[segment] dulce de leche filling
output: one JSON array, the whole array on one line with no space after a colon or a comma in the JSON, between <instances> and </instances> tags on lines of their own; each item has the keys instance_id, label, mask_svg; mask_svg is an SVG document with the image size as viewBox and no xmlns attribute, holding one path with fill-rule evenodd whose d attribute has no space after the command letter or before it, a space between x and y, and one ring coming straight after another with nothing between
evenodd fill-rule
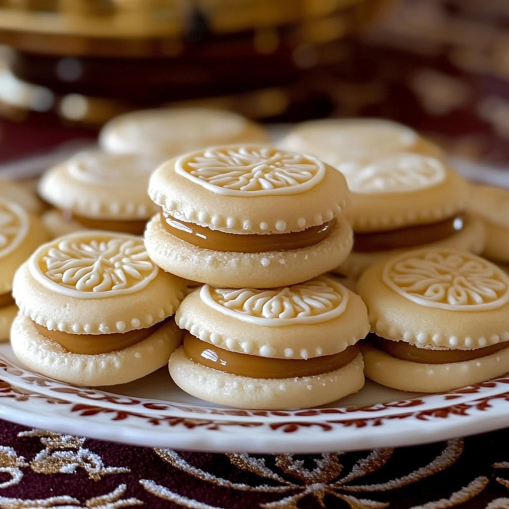
<instances>
[{"instance_id":1,"label":"dulce de leche filling","mask_svg":"<svg viewBox=\"0 0 509 509\"><path fill-rule=\"evenodd\" d=\"M41 335L56 342L69 352L78 354L93 355L101 354L121 350L140 342L155 332L163 323L158 323L147 329L138 329L123 333L102 334L98 335L80 334L72 334L60 331L50 330L34 322L32 323Z\"/></svg>"},{"instance_id":2,"label":"dulce de leche filling","mask_svg":"<svg viewBox=\"0 0 509 509\"><path fill-rule=\"evenodd\" d=\"M201 248L226 252L255 253L269 251L281 251L299 249L315 245L329 236L337 220L334 219L321 225L316 226L297 232L274 234L233 234L215 230L195 224L181 221L161 213L161 221L164 228L172 235L184 241Z\"/></svg>"},{"instance_id":3,"label":"dulce de leche filling","mask_svg":"<svg viewBox=\"0 0 509 509\"><path fill-rule=\"evenodd\" d=\"M509 347L509 343L499 343L478 349L470 350L434 350L419 348L401 341L397 341L387 340L377 336L370 338L376 348L396 358L407 361L419 363L434 364L442 364L468 361L489 355Z\"/></svg>"},{"instance_id":4,"label":"dulce de leche filling","mask_svg":"<svg viewBox=\"0 0 509 509\"><path fill-rule=\"evenodd\" d=\"M260 357L228 351L200 340L188 332L184 337L183 344L185 354L192 361L207 367L222 371L231 374L260 379L281 379L312 376L327 373L339 369L354 360L360 351L358 347L354 345L337 354L309 359L283 359Z\"/></svg>"},{"instance_id":5,"label":"dulce de leche filling","mask_svg":"<svg viewBox=\"0 0 509 509\"><path fill-rule=\"evenodd\" d=\"M142 235L146 227L147 220L123 220L101 219L95 219L75 214L69 211L59 210L60 213L64 220L69 221L75 220L84 226L91 229L105 230L138 235Z\"/></svg>"},{"instance_id":6,"label":"dulce de leche filling","mask_svg":"<svg viewBox=\"0 0 509 509\"><path fill-rule=\"evenodd\" d=\"M462 230L464 226L464 216L460 214L451 218L435 223L412 226L399 229L378 232L366 233L355 233L353 250L357 252L370 252L400 248L408 248L439 241L444 239Z\"/></svg>"},{"instance_id":7,"label":"dulce de leche filling","mask_svg":"<svg viewBox=\"0 0 509 509\"><path fill-rule=\"evenodd\" d=\"M10 292L6 293L0 294L0 308L9 306L15 302Z\"/></svg>"}]
</instances>

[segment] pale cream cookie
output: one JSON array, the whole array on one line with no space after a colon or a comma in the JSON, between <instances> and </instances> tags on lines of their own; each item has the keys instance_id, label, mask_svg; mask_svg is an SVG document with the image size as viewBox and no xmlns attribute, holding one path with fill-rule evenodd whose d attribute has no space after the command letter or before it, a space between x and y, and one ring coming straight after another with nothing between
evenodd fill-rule
<instances>
[{"instance_id":1,"label":"pale cream cookie","mask_svg":"<svg viewBox=\"0 0 509 509\"><path fill-rule=\"evenodd\" d=\"M272 287L289 285L301 282L333 269L343 261L351 250L352 240L351 228L344 217L349 195L346 183L341 174L315 158L260 145L212 147L166 162L151 176L148 193L161 210L148 225L145 234L147 250L154 261L164 270L194 281L229 287Z\"/></svg>"},{"instance_id":2,"label":"pale cream cookie","mask_svg":"<svg viewBox=\"0 0 509 509\"><path fill-rule=\"evenodd\" d=\"M114 118L103 127L100 134L100 144L107 151L117 153L137 153L146 154L160 158L161 162L184 153L212 145L244 143L266 143L270 140L265 130L260 126L235 113L229 111L203 108L161 108L156 110L144 110L125 114Z\"/></svg>"},{"instance_id":3,"label":"pale cream cookie","mask_svg":"<svg viewBox=\"0 0 509 509\"><path fill-rule=\"evenodd\" d=\"M371 330L375 335L371 345L366 349L365 368L366 376L382 384L399 389L421 392L444 391L487 380L509 371L509 280L508 275L491 262L472 254L445 248L436 248L408 252L379 261L368 268L359 279L356 289L368 307Z\"/></svg>"},{"instance_id":4,"label":"pale cream cookie","mask_svg":"<svg viewBox=\"0 0 509 509\"><path fill-rule=\"evenodd\" d=\"M13 277L17 269L31 254L38 246L49 239L49 235L38 217L24 209L16 203L0 198L0 341L8 340L10 327L17 309L11 294Z\"/></svg>"},{"instance_id":5,"label":"pale cream cookie","mask_svg":"<svg viewBox=\"0 0 509 509\"><path fill-rule=\"evenodd\" d=\"M20 314L12 330L11 342L14 353L33 370L58 379L86 385L111 385L130 381L145 375L166 364L170 353L179 344L180 334L168 322L186 293L186 283L177 277L162 271L149 258L141 238L136 236L98 231L89 231L70 234L43 245L19 268L14 277L13 292Z\"/></svg>"},{"instance_id":6,"label":"pale cream cookie","mask_svg":"<svg viewBox=\"0 0 509 509\"><path fill-rule=\"evenodd\" d=\"M45 200L57 209L44 213L43 219L47 227L55 237L83 229L100 229L137 234L143 233L146 222L157 210L147 194L148 182L150 175L157 165L153 159L131 154L111 154L97 150L92 150L79 153L63 163L47 171L43 176L38 187L39 193Z\"/></svg>"},{"instance_id":7,"label":"pale cream cookie","mask_svg":"<svg viewBox=\"0 0 509 509\"><path fill-rule=\"evenodd\" d=\"M43 202L37 197L35 193L30 190L23 183L10 180L0 177L0 198L15 202L27 211L36 214L41 214L46 208Z\"/></svg>"},{"instance_id":8,"label":"pale cream cookie","mask_svg":"<svg viewBox=\"0 0 509 509\"><path fill-rule=\"evenodd\" d=\"M465 213L470 191L468 183L440 159L407 152L380 159L344 174L352 194L348 216L354 231L354 246L350 256L343 265L335 269L336 273L356 277L371 263L385 254L393 254L400 251L431 246L446 246L478 253L484 248L485 237L482 223Z\"/></svg>"},{"instance_id":9,"label":"pale cream cookie","mask_svg":"<svg viewBox=\"0 0 509 509\"><path fill-rule=\"evenodd\" d=\"M486 230L486 242L482 253L485 257L500 263L509 263L509 190L487 185L471 184L471 198L468 205L468 209L479 217L484 222Z\"/></svg>"},{"instance_id":10,"label":"pale cream cookie","mask_svg":"<svg viewBox=\"0 0 509 509\"><path fill-rule=\"evenodd\" d=\"M287 287L263 290L248 288L237 289L203 286L187 296L177 311L176 323L187 332L183 344L170 358L169 371L177 385L192 395L218 404L253 409L275 409L304 408L329 403L359 390L364 385L363 364L357 343L367 334L369 327L366 308L360 297L343 286L334 277L321 276L304 283Z\"/></svg>"},{"instance_id":11,"label":"pale cream cookie","mask_svg":"<svg viewBox=\"0 0 509 509\"><path fill-rule=\"evenodd\" d=\"M402 152L410 152L428 156L440 158L444 157L442 150L437 146L422 137L409 127L388 120L373 118L363 119L331 119L315 120L301 123L291 130L287 136L282 139L279 145L283 148L290 150L314 155L342 172L347 172L375 161Z\"/></svg>"}]
</instances>

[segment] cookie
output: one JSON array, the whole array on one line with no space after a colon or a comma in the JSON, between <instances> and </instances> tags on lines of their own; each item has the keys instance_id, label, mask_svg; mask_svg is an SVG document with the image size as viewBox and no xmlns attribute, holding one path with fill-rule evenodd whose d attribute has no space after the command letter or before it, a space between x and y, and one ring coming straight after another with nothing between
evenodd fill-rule
<instances>
[{"instance_id":1,"label":"cookie","mask_svg":"<svg viewBox=\"0 0 509 509\"><path fill-rule=\"evenodd\" d=\"M135 234L142 234L148 219L152 216L156 209L147 194L148 182L151 173L157 165L152 159L130 154L111 154L97 150L80 153L70 159L46 172L41 179L38 189L44 200L57 208L44 214L43 221L54 237L85 229L97 229Z\"/></svg>"},{"instance_id":2,"label":"cookie","mask_svg":"<svg viewBox=\"0 0 509 509\"><path fill-rule=\"evenodd\" d=\"M373 338L363 349L366 376L376 382L397 389L416 392L433 392L448 391L494 378L509 371L509 276L493 263L472 254L443 248L412 251L375 263L362 274L357 285L357 291L367 305Z\"/></svg>"},{"instance_id":3,"label":"cookie","mask_svg":"<svg viewBox=\"0 0 509 509\"><path fill-rule=\"evenodd\" d=\"M159 157L162 161L190 151L213 145L224 144L249 143L268 143L268 135L262 127L233 112L204 108L161 108L156 110L144 110L126 114L117 117L108 122L101 130L99 140L102 147L109 152L120 153L130 153L134 152Z\"/></svg>"},{"instance_id":4,"label":"cookie","mask_svg":"<svg viewBox=\"0 0 509 509\"><path fill-rule=\"evenodd\" d=\"M485 257L502 264L509 264L509 190L487 185L477 185L471 184L471 197L468 206L469 211L481 218L486 230L486 240L482 255Z\"/></svg>"},{"instance_id":5,"label":"cookie","mask_svg":"<svg viewBox=\"0 0 509 509\"><path fill-rule=\"evenodd\" d=\"M425 139L409 127L388 120L373 118L363 119L327 119L310 121L299 124L288 133L281 141L279 145L283 148L294 151L313 154L342 172L348 172L377 160L402 152L410 152L440 158L444 157L442 150L436 145Z\"/></svg>"},{"instance_id":6,"label":"cookie","mask_svg":"<svg viewBox=\"0 0 509 509\"><path fill-rule=\"evenodd\" d=\"M0 198L0 341L8 340L11 324L17 311L11 294L13 277L17 269L30 255L38 246L49 239L49 235L38 217L24 209L16 203Z\"/></svg>"},{"instance_id":7,"label":"cookie","mask_svg":"<svg viewBox=\"0 0 509 509\"><path fill-rule=\"evenodd\" d=\"M363 364L357 343L369 330L366 307L359 297L332 278L322 276L301 284L271 290L216 288L206 285L194 291L185 298L177 312L176 323L187 331L182 346L170 358L169 371L176 384L191 395L218 404L250 409L277 409L304 408L328 403L360 390L364 383Z\"/></svg>"},{"instance_id":8,"label":"cookie","mask_svg":"<svg viewBox=\"0 0 509 509\"><path fill-rule=\"evenodd\" d=\"M354 244L352 252L347 261L333 271L339 274L358 277L366 267L381 257L411 249L429 247L446 247L478 253L483 249L485 239L483 223L465 210L469 200L469 184L440 159L406 152L379 159L367 165L344 173L351 192L351 206L347 214L354 231Z\"/></svg>"},{"instance_id":9,"label":"cookie","mask_svg":"<svg viewBox=\"0 0 509 509\"><path fill-rule=\"evenodd\" d=\"M147 250L152 259L163 269L187 279L216 286L240 288L245 287L264 288L285 286L305 281L328 271L341 263L351 250L352 234L343 212L349 195L345 180L340 173L313 157L284 151L268 146L248 146L240 145L210 148L185 155L165 163L154 172L149 182L149 194L161 210L148 224L145 234Z\"/></svg>"},{"instance_id":10,"label":"cookie","mask_svg":"<svg viewBox=\"0 0 509 509\"><path fill-rule=\"evenodd\" d=\"M15 355L33 371L67 382L91 386L111 385L129 382L148 374L166 364L172 351L180 344L181 334L171 318L184 295L187 286L180 278L161 271L149 258L141 238L136 236L98 231L89 231L70 234L43 245L19 268L14 277L13 294L20 311L12 326L11 343Z\"/></svg>"},{"instance_id":11,"label":"cookie","mask_svg":"<svg viewBox=\"0 0 509 509\"><path fill-rule=\"evenodd\" d=\"M42 201L21 182L16 182L0 177L0 198L15 202L28 212L35 214L40 214L45 210L45 206Z\"/></svg>"}]
</instances>

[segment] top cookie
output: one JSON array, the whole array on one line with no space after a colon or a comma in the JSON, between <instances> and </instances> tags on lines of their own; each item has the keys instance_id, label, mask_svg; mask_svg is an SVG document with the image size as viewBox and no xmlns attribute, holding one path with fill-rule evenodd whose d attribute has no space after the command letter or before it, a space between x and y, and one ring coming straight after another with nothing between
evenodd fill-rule
<instances>
[{"instance_id":1,"label":"top cookie","mask_svg":"<svg viewBox=\"0 0 509 509\"><path fill-rule=\"evenodd\" d=\"M39 184L39 193L48 202L60 209L89 218L123 220L140 220L147 219L156 211L147 193L149 176L157 165L153 159L131 154L110 154L99 150L80 153L54 168L47 171L43 176Z\"/></svg>"},{"instance_id":2,"label":"top cookie","mask_svg":"<svg viewBox=\"0 0 509 509\"><path fill-rule=\"evenodd\" d=\"M107 151L118 153L130 153L135 152L159 157L163 160L193 150L211 145L241 143L264 143L268 142L268 136L262 127L233 112L203 108L193 108L171 109L163 109L138 111L119 116L108 122L100 132L100 144Z\"/></svg>"},{"instance_id":3,"label":"top cookie","mask_svg":"<svg viewBox=\"0 0 509 509\"><path fill-rule=\"evenodd\" d=\"M411 152L434 157L442 158L443 154L440 148L419 136L414 130L397 123L381 119L326 119L301 123L296 127L281 141L280 146L289 150L313 154L342 172L352 170L365 165L377 159L382 158L401 152Z\"/></svg>"},{"instance_id":4,"label":"top cookie","mask_svg":"<svg viewBox=\"0 0 509 509\"><path fill-rule=\"evenodd\" d=\"M163 320L174 313L184 294L186 287L184 280L160 270L148 257L142 238L136 236L98 231L87 231L68 235L40 246L15 274L13 286L13 295L22 313L49 330L57 330L74 334L107 334L111 332L124 332L148 327Z\"/></svg>"},{"instance_id":5,"label":"top cookie","mask_svg":"<svg viewBox=\"0 0 509 509\"><path fill-rule=\"evenodd\" d=\"M339 215L346 205L349 193L344 176L314 157L289 152L269 146L253 145L215 147L187 154L164 164L152 175L149 185L149 194L153 201L163 208L164 212L178 219L228 233L251 233L264 234L300 231L312 226L320 225Z\"/></svg>"},{"instance_id":6,"label":"top cookie","mask_svg":"<svg viewBox=\"0 0 509 509\"><path fill-rule=\"evenodd\" d=\"M493 263L472 254L444 248L436 248L408 252L382 260L369 267L362 275L356 289L368 307L372 331L382 337L394 340L401 340L425 348L451 348L461 350L480 348L503 341L509 340L509 324L507 318L509 311L509 277Z\"/></svg>"},{"instance_id":7,"label":"top cookie","mask_svg":"<svg viewBox=\"0 0 509 509\"><path fill-rule=\"evenodd\" d=\"M10 292L12 288L12 281L16 270L30 255L38 246L49 239L49 235L38 217L28 212L16 203L6 200L0 198L0 294Z\"/></svg>"}]
</instances>

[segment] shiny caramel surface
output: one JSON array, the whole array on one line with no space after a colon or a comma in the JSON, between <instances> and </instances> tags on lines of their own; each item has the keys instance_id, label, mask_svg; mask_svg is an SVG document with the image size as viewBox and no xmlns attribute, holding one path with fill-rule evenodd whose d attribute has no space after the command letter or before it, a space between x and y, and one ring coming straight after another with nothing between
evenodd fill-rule
<instances>
[{"instance_id":1,"label":"shiny caramel surface","mask_svg":"<svg viewBox=\"0 0 509 509\"><path fill-rule=\"evenodd\" d=\"M419 225L393 230L368 233L355 233L353 250L357 252L371 252L401 248L408 248L439 241L444 239L462 230L464 223L464 215L458 215L446 220L435 223Z\"/></svg>"},{"instance_id":2,"label":"shiny caramel surface","mask_svg":"<svg viewBox=\"0 0 509 509\"><path fill-rule=\"evenodd\" d=\"M9 293L0 294L0 308L8 306L15 303L11 292L7 292Z\"/></svg>"},{"instance_id":3,"label":"shiny caramel surface","mask_svg":"<svg viewBox=\"0 0 509 509\"><path fill-rule=\"evenodd\" d=\"M35 327L41 335L58 343L69 352L78 354L93 355L107 353L123 349L133 345L145 339L157 330L163 323L158 323L147 329L139 329L123 333L102 334L100 335L74 334L58 331L50 330L34 322L33 323Z\"/></svg>"},{"instance_id":4,"label":"shiny caramel surface","mask_svg":"<svg viewBox=\"0 0 509 509\"><path fill-rule=\"evenodd\" d=\"M489 355L509 347L509 342L504 342L473 350L433 350L421 348L408 344L402 341L392 341L371 334L370 339L375 347L396 358L411 362L433 364L442 364L468 361Z\"/></svg>"},{"instance_id":5,"label":"shiny caramel surface","mask_svg":"<svg viewBox=\"0 0 509 509\"><path fill-rule=\"evenodd\" d=\"M142 235L146 227L147 220L126 220L96 219L85 217L80 215L74 214L69 211L59 210L64 220L69 221L73 220L78 222L87 228L94 229L112 231L123 233L128 233L136 235Z\"/></svg>"},{"instance_id":6,"label":"shiny caramel surface","mask_svg":"<svg viewBox=\"0 0 509 509\"><path fill-rule=\"evenodd\" d=\"M260 357L228 351L200 340L188 332L184 337L183 345L186 356L191 360L199 364L231 374L253 378L264 379L280 379L311 376L322 374L338 369L353 361L359 353L359 348L354 345L337 354L309 359L284 359Z\"/></svg>"},{"instance_id":7,"label":"shiny caramel surface","mask_svg":"<svg viewBox=\"0 0 509 509\"><path fill-rule=\"evenodd\" d=\"M283 251L303 248L317 244L326 238L331 232L335 224L335 219L318 226L308 228L299 232L260 235L256 234L233 234L215 230L195 224L175 219L170 216L166 217L161 212L161 220L164 227L169 233L182 240L201 248L226 252L256 253L270 251Z\"/></svg>"}]
</instances>

